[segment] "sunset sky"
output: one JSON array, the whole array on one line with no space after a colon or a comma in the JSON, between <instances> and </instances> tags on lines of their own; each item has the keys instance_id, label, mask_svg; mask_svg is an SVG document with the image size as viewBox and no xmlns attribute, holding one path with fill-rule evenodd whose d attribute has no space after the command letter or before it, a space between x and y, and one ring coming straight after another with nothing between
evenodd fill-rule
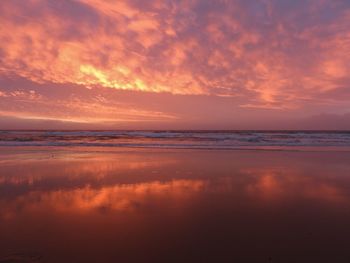
<instances>
[{"instance_id":1,"label":"sunset sky","mask_svg":"<svg viewBox=\"0 0 350 263\"><path fill-rule=\"evenodd\" d=\"M118 0L83 0L77 1L61 0L0 0L0 129L350 129L350 0Z\"/></svg>"}]
</instances>

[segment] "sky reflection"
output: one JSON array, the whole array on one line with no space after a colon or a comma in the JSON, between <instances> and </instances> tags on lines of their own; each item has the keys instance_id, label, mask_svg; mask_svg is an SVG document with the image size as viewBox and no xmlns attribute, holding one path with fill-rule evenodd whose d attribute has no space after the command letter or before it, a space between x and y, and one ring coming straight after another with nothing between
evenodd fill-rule
<instances>
[{"instance_id":1,"label":"sky reflection","mask_svg":"<svg viewBox=\"0 0 350 263\"><path fill-rule=\"evenodd\" d=\"M350 181L348 177L350 167L348 163L349 153L305 152L270 152L164 151L158 150L150 154L144 151L112 152L108 153L98 152L83 153L78 151L69 153L69 159L64 151L48 151L46 157L36 158L34 153L13 153L11 158L3 159L0 166L0 228L2 236L0 256L21 251L35 251L51 262L60 262L68 257L89 262L96 260L108 261L114 259L137 261L142 253L150 261L157 261L174 254L174 262L191 259L193 263L203 256L219 259L245 258L249 251L255 251L249 258L254 262L266 262L270 256L289 262L293 253L305 256L305 245L311 251L308 258L321 260L335 254L337 259L343 259L346 255L344 245L350 231L347 223L350 218L349 207ZM318 254L312 253L324 247L328 247L327 251ZM176 251L191 251L190 256ZM328 165L321 165L325 157ZM285 240L277 247L279 240ZM252 244L260 244L256 249Z\"/></svg>"}]
</instances>

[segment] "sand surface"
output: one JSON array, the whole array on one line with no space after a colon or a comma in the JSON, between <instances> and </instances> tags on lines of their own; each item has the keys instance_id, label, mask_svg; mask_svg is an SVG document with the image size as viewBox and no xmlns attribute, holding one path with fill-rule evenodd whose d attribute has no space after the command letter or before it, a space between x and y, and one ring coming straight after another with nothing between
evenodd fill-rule
<instances>
[{"instance_id":1,"label":"sand surface","mask_svg":"<svg viewBox=\"0 0 350 263\"><path fill-rule=\"evenodd\" d=\"M0 154L0 262L350 262L350 158L350 152L304 151L230 151L135 149L68 148L2 147Z\"/></svg>"}]
</instances>

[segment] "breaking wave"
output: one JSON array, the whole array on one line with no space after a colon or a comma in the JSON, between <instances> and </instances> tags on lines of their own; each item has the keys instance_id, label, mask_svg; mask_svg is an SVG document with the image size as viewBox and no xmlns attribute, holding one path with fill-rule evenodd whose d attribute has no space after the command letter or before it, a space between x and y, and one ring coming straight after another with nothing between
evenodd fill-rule
<instances>
[{"instance_id":1,"label":"breaking wave","mask_svg":"<svg viewBox=\"0 0 350 263\"><path fill-rule=\"evenodd\" d=\"M0 146L72 146L117 147L134 147L157 148L195 148L218 149L225 149L251 147L291 147L295 146L326 147L332 146L337 147L350 147L350 132L339 131L255 131L0 131Z\"/></svg>"}]
</instances>

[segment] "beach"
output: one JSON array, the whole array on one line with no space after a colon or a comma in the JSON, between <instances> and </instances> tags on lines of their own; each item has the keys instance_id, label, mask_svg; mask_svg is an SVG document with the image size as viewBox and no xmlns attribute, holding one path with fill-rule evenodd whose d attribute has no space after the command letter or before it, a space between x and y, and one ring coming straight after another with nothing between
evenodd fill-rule
<instances>
[{"instance_id":1,"label":"beach","mask_svg":"<svg viewBox=\"0 0 350 263\"><path fill-rule=\"evenodd\" d=\"M263 150L148 149L93 147L22 147L2 147L0 155L0 262L347 262L350 258L348 247L350 232L349 222L350 218L350 151Z\"/></svg>"},{"instance_id":2,"label":"beach","mask_svg":"<svg viewBox=\"0 0 350 263\"><path fill-rule=\"evenodd\" d=\"M254 0L143 0L0 0L0 263L294 263L350 263L350 0Z\"/></svg>"}]
</instances>

